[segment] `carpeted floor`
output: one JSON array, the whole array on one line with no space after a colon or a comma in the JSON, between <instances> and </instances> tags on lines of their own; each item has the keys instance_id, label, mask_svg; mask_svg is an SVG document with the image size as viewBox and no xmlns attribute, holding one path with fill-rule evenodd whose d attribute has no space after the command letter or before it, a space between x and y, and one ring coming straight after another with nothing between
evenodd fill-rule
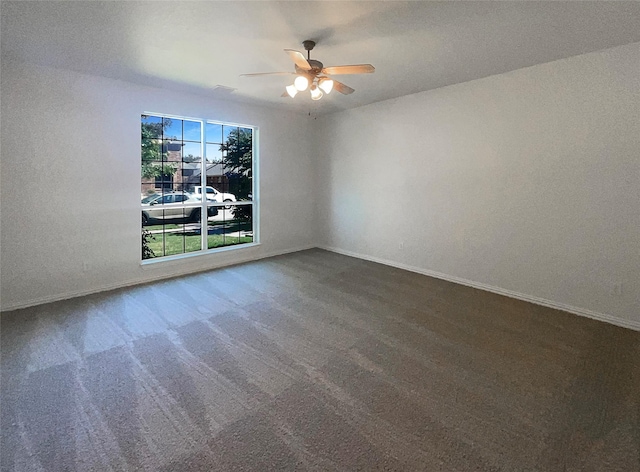
<instances>
[{"instance_id":1,"label":"carpeted floor","mask_svg":"<svg viewBox=\"0 0 640 472\"><path fill-rule=\"evenodd\" d=\"M640 333L404 271L319 250L311 250L182 278L3 314L1 320L2 375L1 380L2 471L182 471L368 470L483 471L640 471Z\"/></svg>"}]
</instances>

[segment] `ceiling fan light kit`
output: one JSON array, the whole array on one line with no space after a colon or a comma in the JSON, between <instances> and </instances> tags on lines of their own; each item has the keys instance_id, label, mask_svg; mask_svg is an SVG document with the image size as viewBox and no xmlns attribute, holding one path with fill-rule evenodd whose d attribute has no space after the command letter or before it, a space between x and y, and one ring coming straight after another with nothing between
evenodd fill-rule
<instances>
[{"instance_id":1,"label":"ceiling fan light kit","mask_svg":"<svg viewBox=\"0 0 640 472\"><path fill-rule=\"evenodd\" d=\"M318 79L318 86L327 94L329 94L332 90L334 85L334 81L331 79L325 77Z\"/></svg>"},{"instance_id":2,"label":"ceiling fan light kit","mask_svg":"<svg viewBox=\"0 0 640 472\"><path fill-rule=\"evenodd\" d=\"M323 93L318 87L315 83L311 88L310 91L312 100L318 100L322 98L323 94Z\"/></svg>"},{"instance_id":3,"label":"ceiling fan light kit","mask_svg":"<svg viewBox=\"0 0 640 472\"><path fill-rule=\"evenodd\" d=\"M307 53L307 59L301 52L290 49L283 50L290 56L295 65L295 73L281 72L246 74L241 75L251 77L269 75L296 75L293 84L285 87L285 92L281 96L294 98L298 93L309 89L312 100L320 100L324 94L328 94L334 89L340 93L346 95L353 93L354 89L338 81L326 76L331 75L372 73L376 70L371 64L365 64L334 66L325 68L322 62L310 59L310 51L314 48L316 43L311 40L304 40L303 45Z\"/></svg>"},{"instance_id":4,"label":"ceiling fan light kit","mask_svg":"<svg viewBox=\"0 0 640 472\"><path fill-rule=\"evenodd\" d=\"M306 76L302 75L298 75L295 79L293 84L298 91L305 91L309 86L309 80Z\"/></svg>"},{"instance_id":5,"label":"ceiling fan light kit","mask_svg":"<svg viewBox=\"0 0 640 472\"><path fill-rule=\"evenodd\" d=\"M298 91L294 85L288 85L286 88L286 93L293 99L298 92Z\"/></svg>"}]
</instances>

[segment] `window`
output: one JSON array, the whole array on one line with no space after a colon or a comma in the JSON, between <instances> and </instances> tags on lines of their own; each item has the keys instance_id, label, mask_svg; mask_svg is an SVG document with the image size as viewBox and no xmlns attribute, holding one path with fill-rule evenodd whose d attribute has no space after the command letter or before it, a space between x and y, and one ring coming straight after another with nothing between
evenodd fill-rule
<instances>
[{"instance_id":1,"label":"window","mask_svg":"<svg viewBox=\"0 0 640 472\"><path fill-rule=\"evenodd\" d=\"M173 175L169 174L170 175L164 174L163 175L157 176L155 178L155 188L169 189L170 190L173 186Z\"/></svg>"},{"instance_id":2,"label":"window","mask_svg":"<svg viewBox=\"0 0 640 472\"><path fill-rule=\"evenodd\" d=\"M190 253L203 253L229 246L240 246L256 242L254 223L254 162L255 131L253 127L211 121L144 113L141 117L141 201L142 223L142 259L151 259Z\"/></svg>"}]
</instances>

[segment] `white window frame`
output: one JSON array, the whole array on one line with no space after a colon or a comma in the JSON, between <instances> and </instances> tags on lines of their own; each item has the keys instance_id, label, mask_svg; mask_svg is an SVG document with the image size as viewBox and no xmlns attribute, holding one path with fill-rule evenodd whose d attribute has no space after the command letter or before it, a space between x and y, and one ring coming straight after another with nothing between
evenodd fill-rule
<instances>
[{"instance_id":1,"label":"white window frame","mask_svg":"<svg viewBox=\"0 0 640 472\"><path fill-rule=\"evenodd\" d=\"M186 209L201 206L201 250L166 256L159 256L148 259L141 259L141 265L146 265L235 250L240 250L260 245L259 205L258 201L259 189L258 148L259 130L257 126L238 123L168 114L164 113L143 111L140 116L145 115L180 120L200 122L201 132L200 152L202 157L200 163L202 167L200 184L203 189L201 203L177 203L162 205L162 208L179 208ZM207 178L206 161L206 150L207 140L206 133L207 123L242 128L248 128L252 130L252 199L248 201L237 201L232 203L233 206L252 206L252 226L253 242L237 244L208 249L208 231L202 230L207 226L206 221L208 217L208 207L216 207L223 210L230 203L220 202L209 202L206 197ZM143 225L139 216L138 221Z\"/></svg>"}]
</instances>

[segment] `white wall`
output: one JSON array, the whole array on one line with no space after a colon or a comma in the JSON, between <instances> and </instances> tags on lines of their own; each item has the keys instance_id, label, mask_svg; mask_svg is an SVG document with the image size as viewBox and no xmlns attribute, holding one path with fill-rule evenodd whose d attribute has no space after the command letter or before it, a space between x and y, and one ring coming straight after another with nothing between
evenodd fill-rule
<instances>
[{"instance_id":1,"label":"white wall","mask_svg":"<svg viewBox=\"0 0 640 472\"><path fill-rule=\"evenodd\" d=\"M2 178L1 183L1 306L3 310L154 279L308 247L315 245L314 234L312 157L304 141L310 129L307 118L272 109L246 106L59 70L3 61L1 97L2 106L1 125ZM138 202L140 190L140 113L147 111L249 124L259 126L261 246L142 267L140 263L140 211Z\"/></svg>"},{"instance_id":2,"label":"white wall","mask_svg":"<svg viewBox=\"0 0 640 472\"><path fill-rule=\"evenodd\" d=\"M322 231L322 246L517 296L640 329L640 42L379 103L317 119L316 151L321 163L322 203L319 207Z\"/></svg>"},{"instance_id":3,"label":"white wall","mask_svg":"<svg viewBox=\"0 0 640 472\"><path fill-rule=\"evenodd\" d=\"M337 250L533 300L640 329L640 73L640 42L398 99L307 121L300 115L156 89L54 69L2 62L0 306L3 310L266 256L319 244ZM139 262L139 116L142 110L252 124L260 127L261 215L262 246L142 267ZM308 141L313 132L316 148L309 150Z\"/></svg>"}]
</instances>

